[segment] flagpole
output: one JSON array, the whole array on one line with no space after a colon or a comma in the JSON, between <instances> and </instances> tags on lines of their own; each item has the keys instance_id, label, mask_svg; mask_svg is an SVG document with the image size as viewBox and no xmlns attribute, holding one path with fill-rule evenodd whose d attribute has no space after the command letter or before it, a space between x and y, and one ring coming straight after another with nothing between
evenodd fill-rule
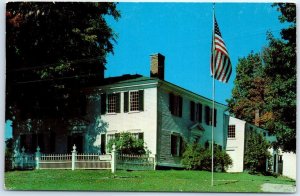
<instances>
[{"instance_id":1,"label":"flagpole","mask_svg":"<svg viewBox=\"0 0 300 196\"><path fill-rule=\"evenodd\" d=\"M213 103L212 114L212 124L211 122L212 129L212 133L211 138L212 136L211 143L211 149L212 153L211 162L211 186L215 185L214 184L214 178L213 180L214 174L214 157L213 159L214 153L214 124L215 118L214 120L215 104L215 45L214 41L215 42L214 38L215 34L215 3L213 3L213 33L212 48L213 46L212 53L213 57L212 60L213 78L212 76L213 81L212 96Z\"/></svg>"}]
</instances>

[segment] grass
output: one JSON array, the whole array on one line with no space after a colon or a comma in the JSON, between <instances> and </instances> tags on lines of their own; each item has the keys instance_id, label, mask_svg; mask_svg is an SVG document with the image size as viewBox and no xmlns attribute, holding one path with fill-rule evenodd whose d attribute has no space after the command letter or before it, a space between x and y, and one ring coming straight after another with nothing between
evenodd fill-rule
<instances>
[{"instance_id":1,"label":"grass","mask_svg":"<svg viewBox=\"0 0 300 196\"><path fill-rule=\"evenodd\" d=\"M100 170L77 170L73 171L69 170L35 170L31 171L13 171L5 173L5 188L8 190L64 190L85 191L89 190L96 191L149 191L153 192L157 191L162 192L166 191L169 192L261 192L261 185L264 183L289 184L295 184L295 181L282 177L262 176L252 175L245 173L214 173L214 186L211 188L211 173L204 171L181 171L175 170L141 171L117 171L114 175L110 171Z\"/></svg>"}]
</instances>

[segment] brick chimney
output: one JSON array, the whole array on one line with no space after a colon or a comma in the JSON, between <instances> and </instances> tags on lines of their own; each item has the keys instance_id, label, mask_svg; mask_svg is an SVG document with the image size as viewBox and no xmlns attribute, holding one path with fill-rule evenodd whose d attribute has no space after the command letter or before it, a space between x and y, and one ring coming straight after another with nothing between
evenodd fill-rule
<instances>
[{"instance_id":1,"label":"brick chimney","mask_svg":"<svg viewBox=\"0 0 300 196\"><path fill-rule=\"evenodd\" d=\"M151 64L150 77L155 77L159 79L164 80L164 64L165 56L161 55L163 54L158 53L156 54L150 55L151 59Z\"/></svg>"}]
</instances>

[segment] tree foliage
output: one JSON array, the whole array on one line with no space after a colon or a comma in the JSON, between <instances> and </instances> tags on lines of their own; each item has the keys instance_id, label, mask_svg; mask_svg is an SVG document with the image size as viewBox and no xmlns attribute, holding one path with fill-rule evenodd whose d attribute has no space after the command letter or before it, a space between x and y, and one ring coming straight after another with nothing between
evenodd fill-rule
<instances>
[{"instance_id":1,"label":"tree foliage","mask_svg":"<svg viewBox=\"0 0 300 196\"><path fill-rule=\"evenodd\" d=\"M246 57L239 59L236 71L236 78L234 82L235 85L232 91L232 98L228 101L229 109L230 113L232 113L238 118L244 119L249 122L254 122L255 110L258 109L262 112L265 104L265 87L267 80L264 75L262 61L259 54L251 53Z\"/></svg>"},{"instance_id":2,"label":"tree foliage","mask_svg":"<svg viewBox=\"0 0 300 196\"><path fill-rule=\"evenodd\" d=\"M100 3L67 2L8 2L6 9L6 60L7 64L6 93L6 119L12 120L14 125L19 124L28 119L33 119L44 122L43 119L55 119L62 127L69 119L83 116L85 111L85 97L81 92L82 87L98 84L102 82L106 61L106 57L108 53L113 53L113 44L115 43L117 36L107 23L107 16L112 16L116 21L121 16L116 7L118 4L102 2Z\"/></svg>"},{"instance_id":3,"label":"tree foliage","mask_svg":"<svg viewBox=\"0 0 300 196\"><path fill-rule=\"evenodd\" d=\"M254 132L249 132L249 134L246 141L245 155L244 160L245 168L251 171L252 172L263 172L265 169L265 162L270 156L268 149L270 145L265 139L262 134Z\"/></svg>"},{"instance_id":4,"label":"tree foliage","mask_svg":"<svg viewBox=\"0 0 300 196\"><path fill-rule=\"evenodd\" d=\"M237 117L250 122L255 122L255 110L259 110L260 117L258 122L260 126L268 130L272 134L276 135L277 139L276 147L280 147L285 151L296 151L296 22L296 9L295 4L287 3L279 3L274 5L281 13L279 20L282 22L287 22L291 25L281 31L281 38L276 38L270 33L268 33L268 44L261 53L252 53L238 61L236 78L234 82L235 85L232 91L232 98L228 100L229 111Z\"/></svg>"}]
</instances>

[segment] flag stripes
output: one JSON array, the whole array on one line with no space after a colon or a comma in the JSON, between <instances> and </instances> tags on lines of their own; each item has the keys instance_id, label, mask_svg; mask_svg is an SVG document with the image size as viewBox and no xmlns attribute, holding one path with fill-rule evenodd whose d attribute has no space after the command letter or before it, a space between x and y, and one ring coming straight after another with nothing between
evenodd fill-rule
<instances>
[{"instance_id":1,"label":"flag stripes","mask_svg":"<svg viewBox=\"0 0 300 196\"><path fill-rule=\"evenodd\" d=\"M230 77L232 70L231 62L229 56L225 43L222 38L216 19L215 17L214 20L214 24L213 41L212 46L211 67L211 75L216 79L222 82L227 83Z\"/></svg>"}]
</instances>

